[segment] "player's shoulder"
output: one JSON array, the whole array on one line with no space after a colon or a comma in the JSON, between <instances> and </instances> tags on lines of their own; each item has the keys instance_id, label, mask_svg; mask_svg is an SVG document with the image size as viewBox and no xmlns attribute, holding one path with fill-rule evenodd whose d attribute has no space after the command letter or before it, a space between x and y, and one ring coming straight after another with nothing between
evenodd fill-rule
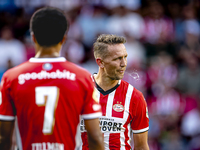
<instances>
[{"instance_id":1,"label":"player's shoulder","mask_svg":"<svg viewBox=\"0 0 200 150\"><path fill-rule=\"evenodd\" d=\"M119 80L120 85L123 86L130 86L134 88L133 86L126 81L122 80Z\"/></svg>"},{"instance_id":2,"label":"player's shoulder","mask_svg":"<svg viewBox=\"0 0 200 150\"><path fill-rule=\"evenodd\" d=\"M27 65L28 63L27 61L19 65L7 70L3 75L1 82L2 86L1 84L2 87L3 83L9 84L8 85L12 83L18 79L18 75L22 73L20 72L23 72L24 68L28 68L25 66L29 66Z\"/></svg>"},{"instance_id":3,"label":"player's shoulder","mask_svg":"<svg viewBox=\"0 0 200 150\"><path fill-rule=\"evenodd\" d=\"M135 87L126 81L122 80L120 80L120 85L122 85L122 87L129 87L133 89L133 92L139 92Z\"/></svg>"},{"instance_id":4,"label":"player's shoulder","mask_svg":"<svg viewBox=\"0 0 200 150\"><path fill-rule=\"evenodd\" d=\"M92 75L88 72L90 71L88 71L84 68L74 63L68 61L65 63L67 63L72 67L70 68L76 72L81 73L88 75Z\"/></svg>"},{"instance_id":5,"label":"player's shoulder","mask_svg":"<svg viewBox=\"0 0 200 150\"><path fill-rule=\"evenodd\" d=\"M28 61L27 61L23 63L14 67L7 70L4 74L5 77L14 77L18 75L18 74L24 70L29 63Z\"/></svg>"},{"instance_id":6,"label":"player's shoulder","mask_svg":"<svg viewBox=\"0 0 200 150\"><path fill-rule=\"evenodd\" d=\"M89 71L82 67L78 65L71 62L65 62L68 63L68 66L69 67L65 68L71 72L75 73L76 74L76 78L79 80L85 79L83 80L88 79L92 80L91 79L91 73Z\"/></svg>"}]
</instances>

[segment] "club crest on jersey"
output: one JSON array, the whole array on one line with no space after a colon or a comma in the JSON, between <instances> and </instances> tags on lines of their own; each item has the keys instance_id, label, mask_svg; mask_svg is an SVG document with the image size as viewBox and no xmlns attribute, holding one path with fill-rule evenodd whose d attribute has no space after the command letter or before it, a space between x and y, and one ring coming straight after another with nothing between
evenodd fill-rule
<instances>
[{"instance_id":1,"label":"club crest on jersey","mask_svg":"<svg viewBox=\"0 0 200 150\"><path fill-rule=\"evenodd\" d=\"M48 71L52 69L53 67L53 65L49 63L45 63L44 65L43 63L43 69Z\"/></svg>"},{"instance_id":2,"label":"club crest on jersey","mask_svg":"<svg viewBox=\"0 0 200 150\"><path fill-rule=\"evenodd\" d=\"M124 109L123 105L119 104L115 104L114 106L113 104L113 109L117 112L122 112Z\"/></svg>"}]
</instances>

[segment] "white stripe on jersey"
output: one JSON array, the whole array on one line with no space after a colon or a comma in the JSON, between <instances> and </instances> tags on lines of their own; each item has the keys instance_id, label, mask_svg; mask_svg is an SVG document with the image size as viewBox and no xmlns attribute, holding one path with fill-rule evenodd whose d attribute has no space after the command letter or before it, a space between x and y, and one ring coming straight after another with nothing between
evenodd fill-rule
<instances>
[{"instance_id":1,"label":"white stripe on jersey","mask_svg":"<svg viewBox=\"0 0 200 150\"><path fill-rule=\"evenodd\" d=\"M99 103L100 100L100 93L96 88L95 86L95 88L97 92L97 97Z\"/></svg>"},{"instance_id":2,"label":"white stripe on jersey","mask_svg":"<svg viewBox=\"0 0 200 150\"><path fill-rule=\"evenodd\" d=\"M19 133L18 120L16 116L15 128L16 136L17 147L18 145L19 150L23 150L22 145L20 131Z\"/></svg>"},{"instance_id":3,"label":"white stripe on jersey","mask_svg":"<svg viewBox=\"0 0 200 150\"><path fill-rule=\"evenodd\" d=\"M51 58L35 58L33 57L29 59L29 62L35 62L39 63L44 62L64 62L67 60L63 57Z\"/></svg>"},{"instance_id":4,"label":"white stripe on jersey","mask_svg":"<svg viewBox=\"0 0 200 150\"><path fill-rule=\"evenodd\" d=\"M112 115L112 112L113 104L115 93L116 90L113 91L113 92L108 95L108 99L106 109L106 117L110 117L111 119Z\"/></svg>"},{"instance_id":5,"label":"white stripe on jersey","mask_svg":"<svg viewBox=\"0 0 200 150\"><path fill-rule=\"evenodd\" d=\"M129 131L128 134L129 140L127 142L130 146L131 144L131 133L133 132ZM131 129L131 125L129 123L128 125L128 129Z\"/></svg>"},{"instance_id":6,"label":"white stripe on jersey","mask_svg":"<svg viewBox=\"0 0 200 150\"><path fill-rule=\"evenodd\" d=\"M134 134L135 133L141 133L149 130L149 127L139 130L132 130Z\"/></svg>"},{"instance_id":7,"label":"white stripe on jersey","mask_svg":"<svg viewBox=\"0 0 200 150\"><path fill-rule=\"evenodd\" d=\"M109 132L105 132L104 135L104 146L105 150L109 150L109 141L110 133Z\"/></svg>"},{"instance_id":8,"label":"white stripe on jersey","mask_svg":"<svg viewBox=\"0 0 200 150\"><path fill-rule=\"evenodd\" d=\"M79 121L79 124L77 125L76 136L75 136L75 143L76 143L75 150L81 150L81 147L82 147L81 133L80 133L80 121ZM79 119L80 120L80 119Z\"/></svg>"},{"instance_id":9,"label":"white stripe on jersey","mask_svg":"<svg viewBox=\"0 0 200 150\"><path fill-rule=\"evenodd\" d=\"M132 95L133 91L134 88L132 88L134 87L129 84L126 95L125 104L125 111L129 112L129 108ZM126 114L128 113L124 113L124 118L128 118L128 114L130 113Z\"/></svg>"},{"instance_id":10,"label":"white stripe on jersey","mask_svg":"<svg viewBox=\"0 0 200 150\"><path fill-rule=\"evenodd\" d=\"M102 114L101 112L96 112L98 113L86 114L85 114L81 116L82 118L83 119L87 119L85 120L89 119L93 119L98 118L103 115Z\"/></svg>"},{"instance_id":11,"label":"white stripe on jersey","mask_svg":"<svg viewBox=\"0 0 200 150\"><path fill-rule=\"evenodd\" d=\"M120 144L121 146L120 150L125 150L125 136L124 132L120 132Z\"/></svg>"},{"instance_id":12,"label":"white stripe on jersey","mask_svg":"<svg viewBox=\"0 0 200 150\"><path fill-rule=\"evenodd\" d=\"M115 92L116 90L113 91L113 92L108 95L108 99L106 109L106 117L107 117L111 118L112 116L112 109ZM105 146L104 144L105 148L109 148L109 141L110 133L106 133L108 132L104 133L104 142Z\"/></svg>"},{"instance_id":13,"label":"white stripe on jersey","mask_svg":"<svg viewBox=\"0 0 200 150\"><path fill-rule=\"evenodd\" d=\"M16 119L15 118L14 116L10 116L0 115L0 120L8 121L12 121Z\"/></svg>"}]
</instances>

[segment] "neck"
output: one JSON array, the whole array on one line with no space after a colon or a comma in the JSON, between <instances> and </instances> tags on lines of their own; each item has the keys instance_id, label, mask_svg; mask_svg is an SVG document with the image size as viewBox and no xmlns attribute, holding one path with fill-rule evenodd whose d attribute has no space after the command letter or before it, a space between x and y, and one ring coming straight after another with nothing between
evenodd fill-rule
<instances>
[{"instance_id":1,"label":"neck","mask_svg":"<svg viewBox=\"0 0 200 150\"><path fill-rule=\"evenodd\" d=\"M119 80L113 80L106 76L104 75L106 74L101 73L101 72L100 70L96 76L94 76L94 78L95 80L98 85L105 91L106 91L114 87L118 84Z\"/></svg>"},{"instance_id":2,"label":"neck","mask_svg":"<svg viewBox=\"0 0 200 150\"><path fill-rule=\"evenodd\" d=\"M35 44L36 52L36 53L35 57L38 58L49 58L58 57L60 56L60 52L61 48L62 45L60 44L53 46L47 47L43 47L37 44Z\"/></svg>"}]
</instances>

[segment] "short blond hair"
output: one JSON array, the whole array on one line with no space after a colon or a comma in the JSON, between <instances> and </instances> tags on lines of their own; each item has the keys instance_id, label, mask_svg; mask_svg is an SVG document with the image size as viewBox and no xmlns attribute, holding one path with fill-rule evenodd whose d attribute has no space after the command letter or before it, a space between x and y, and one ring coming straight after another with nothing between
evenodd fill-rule
<instances>
[{"instance_id":1,"label":"short blond hair","mask_svg":"<svg viewBox=\"0 0 200 150\"><path fill-rule=\"evenodd\" d=\"M126 39L124 37L111 34L101 34L97 39L95 43L93 45L94 56L97 60L98 57L104 58L103 57L105 58L107 55L107 53L108 45L121 44L122 44L126 43Z\"/></svg>"}]
</instances>

